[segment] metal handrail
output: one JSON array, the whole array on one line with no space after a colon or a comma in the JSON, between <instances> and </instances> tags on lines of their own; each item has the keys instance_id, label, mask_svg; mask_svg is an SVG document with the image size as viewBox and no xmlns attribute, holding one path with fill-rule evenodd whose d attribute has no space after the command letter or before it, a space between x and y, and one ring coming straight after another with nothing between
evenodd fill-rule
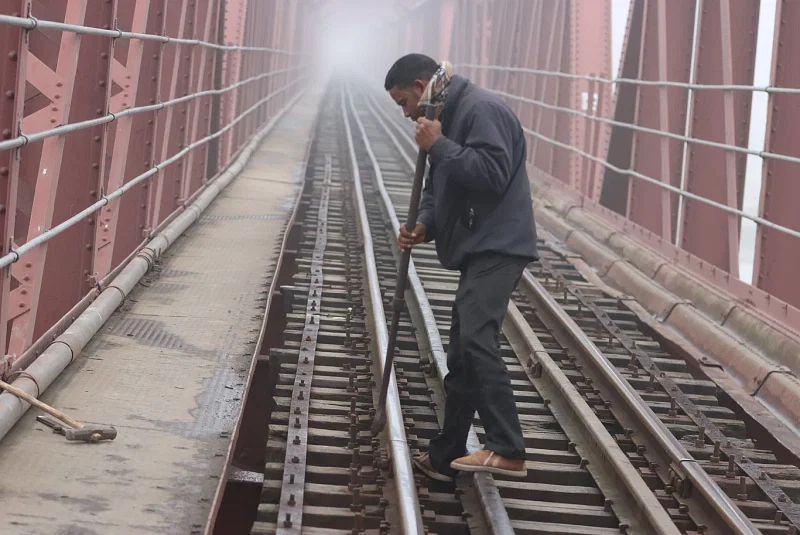
<instances>
[{"instance_id":1,"label":"metal handrail","mask_svg":"<svg viewBox=\"0 0 800 535\"><path fill-rule=\"evenodd\" d=\"M590 154L573 146L543 135L528 128L522 127L526 133L553 145L573 152L594 162L599 163L609 169L618 173L636 178L655 185L679 195L714 207L726 212L748 219L756 223L781 232L800 239L800 232L784 226L777 224L758 216L754 216L745 212L681 189L630 169L621 169L603 159Z\"/></svg>"},{"instance_id":2,"label":"metal handrail","mask_svg":"<svg viewBox=\"0 0 800 535\"><path fill-rule=\"evenodd\" d=\"M421 535L425 533L421 516L418 497L404 425L395 374L392 372L386 398L386 426L389 431L390 444L398 502L398 511L403 528L403 533ZM380 366L381 377L386 363L386 352L388 344L388 335L385 320L386 316L384 310L376 261L361 180L348 113L345 103L345 92L341 92L341 111L343 115L347 141L354 179L358 218L363 241L363 247L366 267L368 296L372 310L373 330L378 345L376 356Z\"/></svg>"},{"instance_id":3,"label":"metal handrail","mask_svg":"<svg viewBox=\"0 0 800 535\"><path fill-rule=\"evenodd\" d=\"M221 95L250 83L277 75L289 73L301 69L302 65L290 68L272 71L248 78L226 87L198 92L155 104L137 107L128 108L118 112L110 112L105 116L98 118L64 125L32 134L22 134L12 139L0 142L0 151L17 148L51 137L67 134L96 126L113 122L120 118L153 111L159 111L165 108L202 97Z\"/></svg>"},{"instance_id":4,"label":"metal handrail","mask_svg":"<svg viewBox=\"0 0 800 535\"><path fill-rule=\"evenodd\" d=\"M0 23L8 26L19 27L30 31L48 29L84 35L92 35L108 37L118 39L134 39L138 40L199 46L222 51L258 51L291 56L302 55L304 54L266 47L253 47L229 45L222 45L197 39L178 38L161 35L125 31L117 29L105 29L38 19L32 16L21 17L6 15L0 15Z\"/></svg>"},{"instance_id":5,"label":"metal handrail","mask_svg":"<svg viewBox=\"0 0 800 535\"><path fill-rule=\"evenodd\" d=\"M103 196L97 201L82 211L70 217L63 222L16 248L0 258L0 268L3 268L17 261L36 247L43 244L73 226L100 209L111 201L121 196L133 187L154 175L166 167L178 161L194 149L219 137L268 101L295 85L306 77L301 77L272 92L239 115L230 123L215 133L211 134L192 143L171 157L157 164L153 167L129 181L115 191Z\"/></svg>"},{"instance_id":6,"label":"metal handrail","mask_svg":"<svg viewBox=\"0 0 800 535\"><path fill-rule=\"evenodd\" d=\"M595 76L574 74L555 71L494 65L462 64L456 64L455 68L469 68L485 70L491 70L548 76L573 80L582 80L610 84L622 84L657 87L668 87L683 88L693 90L712 90L762 92L770 94L800 94L800 88L788 88L772 86L762 86L727 84L703 84L669 81L655 81L624 78L615 78L611 79Z\"/></svg>"}]
</instances>

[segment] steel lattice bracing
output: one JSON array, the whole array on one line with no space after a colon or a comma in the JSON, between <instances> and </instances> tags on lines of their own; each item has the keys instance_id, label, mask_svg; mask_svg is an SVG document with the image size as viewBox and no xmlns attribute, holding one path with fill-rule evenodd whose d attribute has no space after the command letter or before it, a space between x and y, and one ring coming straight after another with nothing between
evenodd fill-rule
<instances>
[{"instance_id":1,"label":"steel lattice bracing","mask_svg":"<svg viewBox=\"0 0 800 535\"><path fill-rule=\"evenodd\" d=\"M0 293L0 341L7 356L0 365L2 375L14 364L16 369L42 351L97 295L147 241L198 195L204 185L226 167L256 132L294 97L303 75L300 52L309 45L303 21L307 8L295 0L272 0L267 2L208 0L69 0L62 2L2 0L0 14L11 19L1 22L0 53L3 57L0 154L2 256L6 256ZM264 30L263 21L270 21L271 28Z\"/></svg>"}]
</instances>

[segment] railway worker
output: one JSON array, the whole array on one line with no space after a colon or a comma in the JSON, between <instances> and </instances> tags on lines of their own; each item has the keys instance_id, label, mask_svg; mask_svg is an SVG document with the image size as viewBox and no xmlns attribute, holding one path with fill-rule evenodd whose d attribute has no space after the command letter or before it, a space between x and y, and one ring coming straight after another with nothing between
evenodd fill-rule
<instances>
[{"instance_id":1,"label":"railway worker","mask_svg":"<svg viewBox=\"0 0 800 535\"><path fill-rule=\"evenodd\" d=\"M515 477L526 477L525 446L508 372L500 354L499 333L511 295L528 263L538 259L530 186L526 170L526 142L519 119L501 99L458 75L451 75L449 63L440 64L425 55L411 54L398 59L386 75L385 88L410 120L416 121L416 141L429 155L430 170L425 183L417 226L410 234L403 225L397 242L403 251L418 243L435 241L438 258L444 268L461 271L453 308L447 356L448 373L445 379L446 402L444 425L439 435L431 440L428 452L414 459L415 466L433 480L451 481L458 471L483 471ZM484 449L466 456L466 442L476 409L486 432ZM437 120L425 119L421 99L435 72L444 69L429 93L431 103L442 104Z\"/></svg>"}]
</instances>

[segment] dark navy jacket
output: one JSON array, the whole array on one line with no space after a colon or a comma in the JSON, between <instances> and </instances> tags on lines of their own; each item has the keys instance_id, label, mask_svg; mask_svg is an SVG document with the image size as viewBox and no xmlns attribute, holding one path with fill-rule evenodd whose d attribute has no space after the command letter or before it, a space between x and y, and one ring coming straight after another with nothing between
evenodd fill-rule
<instances>
[{"instance_id":1,"label":"dark navy jacket","mask_svg":"<svg viewBox=\"0 0 800 535\"><path fill-rule=\"evenodd\" d=\"M430 170L424 188L418 220L426 225L425 241L435 240L439 260L446 269L461 270L472 256L484 253L498 253L536 260L538 256L530 187L526 170L526 142L520 122L511 109L499 98L456 74L451 81L450 91L440 115L443 134L429 150Z\"/></svg>"}]
</instances>

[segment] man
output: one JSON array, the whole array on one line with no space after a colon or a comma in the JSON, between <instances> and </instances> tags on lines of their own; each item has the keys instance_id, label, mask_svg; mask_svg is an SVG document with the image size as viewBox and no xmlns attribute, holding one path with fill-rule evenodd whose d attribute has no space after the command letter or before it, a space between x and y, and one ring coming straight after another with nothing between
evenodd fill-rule
<instances>
[{"instance_id":1,"label":"man","mask_svg":"<svg viewBox=\"0 0 800 535\"><path fill-rule=\"evenodd\" d=\"M447 357L445 421L441 433L430 442L429 452L414 459L414 465L428 476L439 481L452 481L457 471L483 471L517 477L526 477L525 446L508 373L500 354L499 333L510 297L528 263L538 258L530 188L526 171L526 143L519 120L503 101L460 76L440 75L429 93L430 101L443 103L438 120L427 120L419 102L439 65L426 55L412 54L400 58L386 75L385 88L409 118L416 122L416 142L429 153L430 170L423 192L418 223L411 234L402 225L397 244L404 250L422 242L435 241L438 257L443 267L461 272L453 309ZM486 433L485 449L465 457L467 435L477 409Z\"/></svg>"}]
</instances>

